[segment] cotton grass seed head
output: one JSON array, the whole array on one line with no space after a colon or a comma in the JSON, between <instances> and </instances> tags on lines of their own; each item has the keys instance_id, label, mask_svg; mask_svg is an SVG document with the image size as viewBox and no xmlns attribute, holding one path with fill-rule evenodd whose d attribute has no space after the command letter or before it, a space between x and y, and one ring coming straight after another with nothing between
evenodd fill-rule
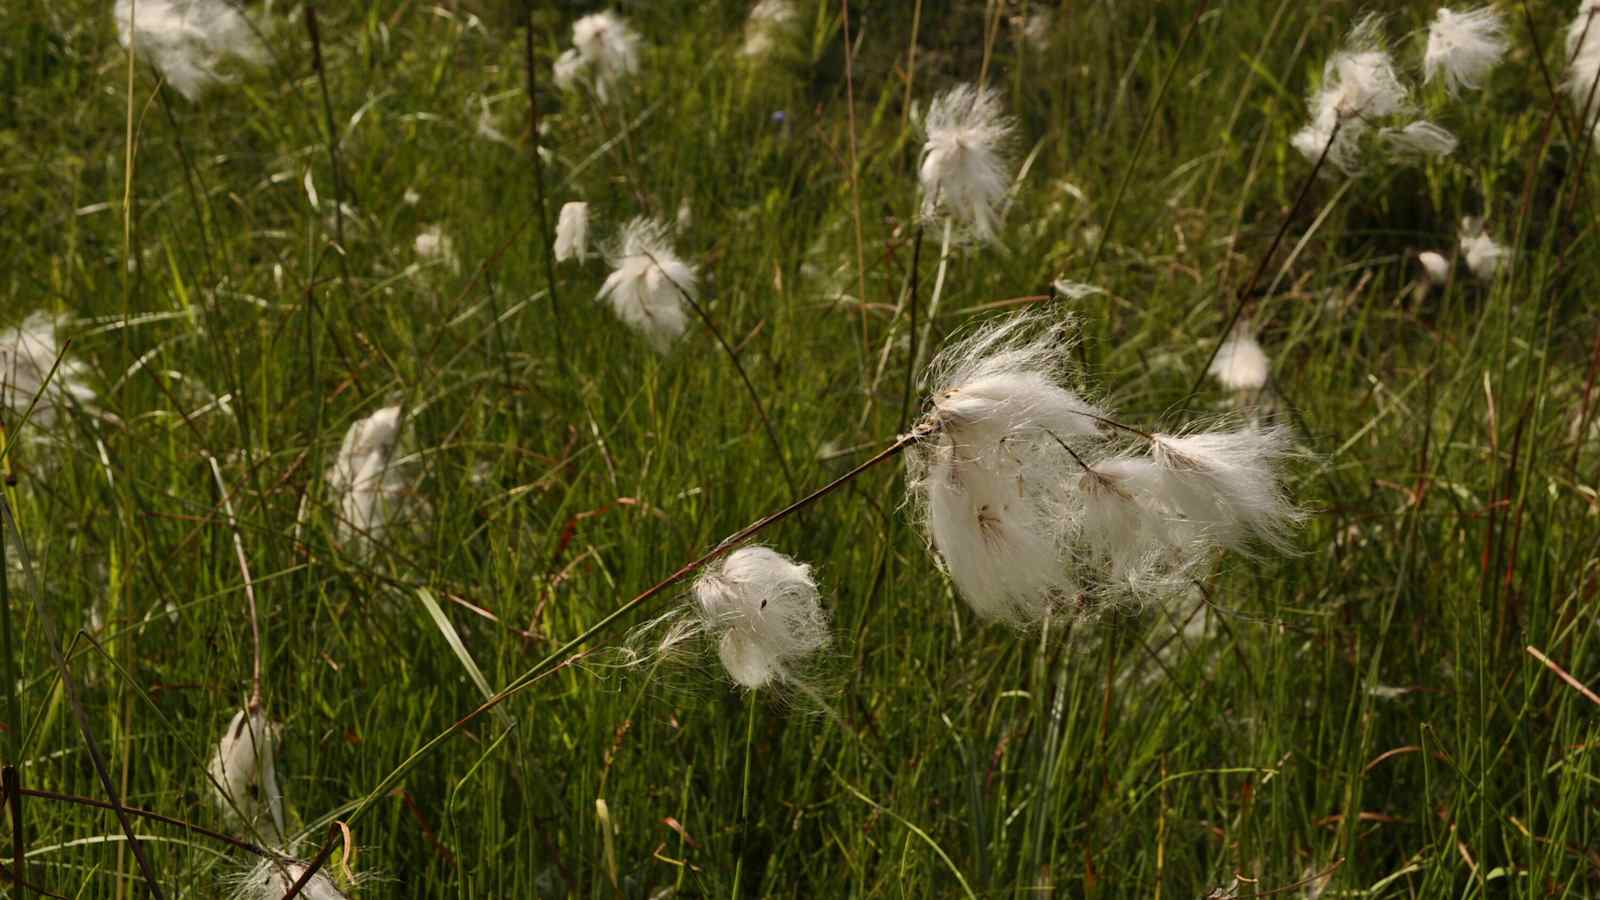
<instances>
[{"instance_id":1,"label":"cotton grass seed head","mask_svg":"<svg viewBox=\"0 0 1600 900\"><path fill-rule=\"evenodd\" d=\"M221 737L206 768L215 803L232 818L236 817L250 830L260 832L263 838L275 843L284 836L282 797L276 778L275 759L278 727L268 721L263 711L258 708L236 712Z\"/></svg>"},{"instance_id":2,"label":"cotton grass seed head","mask_svg":"<svg viewBox=\"0 0 1600 900\"><path fill-rule=\"evenodd\" d=\"M88 383L88 369L81 360L62 356L65 343L59 333L56 319L44 312L35 312L14 328L0 331L0 406L17 418L33 404L31 425L50 429L67 410L75 407L91 407L97 396Z\"/></svg>"},{"instance_id":3,"label":"cotton grass seed head","mask_svg":"<svg viewBox=\"0 0 1600 900\"><path fill-rule=\"evenodd\" d=\"M1581 5L1577 15L1568 27L1566 39L1566 59L1570 60L1566 78L1562 85L1576 110L1587 118L1585 125L1593 137L1600 138L1600 92L1594 89L1600 74L1600 4L1591 0Z\"/></svg>"},{"instance_id":4,"label":"cotton grass seed head","mask_svg":"<svg viewBox=\"0 0 1600 900\"><path fill-rule=\"evenodd\" d=\"M926 137L919 171L924 217L933 218L942 211L980 241L995 241L1004 210L1003 205L1012 177L1005 150L1015 128L1014 122L1002 113L998 92L964 83L941 93L932 101L925 122Z\"/></svg>"},{"instance_id":5,"label":"cotton grass seed head","mask_svg":"<svg viewBox=\"0 0 1600 900\"><path fill-rule=\"evenodd\" d=\"M1253 392L1261 390L1265 386L1270 370L1268 358L1255 338L1247 332L1240 332L1231 337L1220 346L1208 371L1224 388L1238 392Z\"/></svg>"},{"instance_id":6,"label":"cotton grass seed head","mask_svg":"<svg viewBox=\"0 0 1600 900\"><path fill-rule=\"evenodd\" d=\"M1461 13L1440 7L1430 28L1424 63L1425 80L1430 83L1441 77L1450 95L1455 96L1461 88L1478 89L1491 69L1498 64L1508 46L1503 18L1493 7L1487 6Z\"/></svg>"},{"instance_id":7,"label":"cotton grass seed head","mask_svg":"<svg viewBox=\"0 0 1600 900\"><path fill-rule=\"evenodd\" d=\"M937 356L924 383L932 386L926 413L916 429L923 437L907 451L909 491L927 530L930 546L968 604L982 618L1022 625L1039 620L1053 607L1073 600L1080 586L1061 563L1061 547L1068 505L1063 475L1070 460L1067 443L1089 444L1100 438L1099 411L1066 385L1071 322L1034 313L1015 316L987 325Z\"/></svg>"},{"instance_id":8,"label":"cotton grass seed head","mask_svg":"<svg viewBox=\"0 0 1600 900\"><path fill-rule=\"evenodd\" d=\"M929 547L965 601L981 618L1027 626L1053 613L1090 615L1117 605L1188 591L1194 578L1223 550L1249 551L1259 546L1283 549L1300 515L1282 488L1282 464L1289 455L1289 433L1279 428L1194 431L1172 435L1151 434L1117 422L1071 387L1069 323L1045 311L1031 311L991 322L942 351L930 367L931 392L906 454L910 500L924 526Z\"/></svg>"},{"instance_id":9,"label":"cotton grass seed head","mask_svg":"<svg viewBox=\"0 0 1600 900\"><path fill-rule=\"evenodd\" d=\"M1332 56L1325 65L1322 84L1307 100L1311 121L1291 139L1292 145L1313 162L1326 152L1328 162L1350 175L1359 169L1360 142L1374 122L1409 111L1409 92L1400 79L1392 58L1384 46L1382 35L1382 17L1370 14L1354 27L1344 48Z\"/></svg>"},{"instance_id":10,"label":"cotton grass seed head","mask_svg":"<svg viewBox=\"0 0 1600 900\"><path fill-rule=\"evenodd\" d=\"M1424 251L1418 254L1418 261L1423 268L1425 277L1430 284L1436 286L1445 284L1450 274L1450 264L1447 258L1441 254L1433 251Z\"/></svg>"},{"instance_id":11,"label":"cotton grass seed head","mask_svg":"<svg viewBox=\"0 0 1600 900\"><path fill-rule=\"evenodd\" d=\"M739 54L748 59L762 59L770 57L782 49L795 33L800 20L799 11L791 0L760 0L751 10L744 27L744 40Z\"/></svg>"},{"instance_id":12,"label":"cotton grass seed head","mask_svg":"<svg viewBox=\"0 0 1600 900\"><path fill-rule=\"evenodd\" d=\"M688 326L684 295L693 293L696 283L695 271L675 255L667 239L668 229L658 221L640 217L624 226L620 238L608 255L613 270L602 286L595 300L608 302L616 316L627 326L643 335L657 352L665 353Z\"/></svg>"},{"instance_id":13,"label":"cotton grass seed head","mask_svg":"<svg viewBox=\"0 0 1600 900\"><path fill-rule=\"evenodd\" d=\"M586 260L588 253L589 207L586 202L568 202L563 205L559 213L554 246L554 253L557 262L575 259L581 263Z\"/></svg>"},{"instance_id":14,"label":"cotton grass seed head","mask_svg":"<svg viewBox=\"0 0 1600 900\"><path fill-rule=\"evenodd\" d=\"M1429 121L1418 120L1399 128L1383 128L1379 134L1385 146L1395 158L1406 159L1449 156L1457 148L1458 140L1451 132Z\"/></svg>"},{"instance_id":15,"label":"cotton grass seed head","mask_svg":"<svg viewBox=\"0 0 1600 900\"><path fill-rule=\"evenodd\" d=\"M580 78L588 78L599 102L609 102L623 82L638 71L640 37L626 21L609 10L584 16L574 22L572 34L576 60L564 54L557 62L556 79L558 84L575 85Z\"/></svg>"},{"instance_id":16,"label":"cotton grass seed head","mask_svg":"<svg viewBox=\"0 0 1600 900\"><path fill-rule=\"evenodd\" d=\"M811 568L764 546L748 546L731 552L719 563L708 568L695 582L692 590L701 631L717 640L719 658L731 678L743 687L757 689L776 681L792 681L802 677L810 661L830 644L828 621Z\"/></svg>"},{"instance_id":17,"label":"cotton grass seed head","mask_svg":"<svg viewBox=\"0 0 1600 900\"><path fill-rule=\"evenodd\" d=\"M1462 221L1460 236L1460 249L1469 271L1478 279L1488 281L1494 278L1510 255L1509 250L1498 243L1483 230L1482 223L1474 218L1468 217Z\"/></svg>"},{"instance_id":18,"label":"cotton grass seed head","mask_svg":"<svg viewBox=\"0 0 1600 900\"><path fill-rule=\"evenodd\" d=\"M342 545L362 553L380 539L397 511L405 492L406 480L402 469L394 464L392 457L400 434L400 406L389 406L351 424L346 432L338 455L326 478L340 506L338 540Z\"/></svg>"},{"instance_id":19,"label":"cotton grass seed head","mask_svg":"<svg viewBox=\"0 0 1600 900\"><path fill-rule=\"evenodd\" d=\"M232 80L224 71L232 62L259 66L267 60L266 48L235 4L218 0L116 0L113 10L120 42L126 49L132 43L137 53L149 60L161 72L165 80L190 101L197 101L209 88Z\"/></svg>"}]
</instances>

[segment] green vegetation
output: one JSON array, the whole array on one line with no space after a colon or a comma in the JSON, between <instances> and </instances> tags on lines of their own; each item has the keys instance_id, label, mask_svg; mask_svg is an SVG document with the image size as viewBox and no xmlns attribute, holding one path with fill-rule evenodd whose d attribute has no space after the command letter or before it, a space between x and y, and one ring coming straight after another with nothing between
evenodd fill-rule
<instances>
[{"instance_id":1,"label":"green vegetation","mask_svg":"<svg viewBox=\"0 0 1600 900\"><path fill-rule=\"evenodd\" d=\"M1275 896L1364 897L1588 897L1600 888L1600 705L1557 674L1600 685L1597 331L1596 161L1560 84L1570 4L1504 4L1512 48L1480 92L1420 91L1430 115L1462 139L1453 157L1321 176L1293 209L1312 165L1289 145L1325 62L1362 11L1344 2L1067 2L1040 47L1012 23L1022 4L855 4L850 67L839 3L804 3L794 47L761 61L739 56L744 3L643 3L620 8L644 39L639 72L608 105L550 85L577 11L544 3L532 15L546 210L540 219L520 17L508 2L322 4L320 81L300 7L251 5L271 61L190 103L122 50L108 2L23 0L0 13L1 327L41 309L59 315L99 400L24 426L2 405L16 485L5 488L31 567L8 534L7 602L21 721L7 709L3 750L28 787L105 798L39 611L54 617L88 725L124 802L227 832L204 772L219 736L250 695L254 657L242 555L260 618L262 701L282 730L276 770L302 857L348 820L355 858L338 841L327 871L370 873L360 897L906 896L1243 897L1308 881ZM412 753L621 604L736 531L891 444L918 409L903 314L919 211L917 118L935 92L983 73L1020 124L1013 156L1024 171L997 247L967 246L950 256L930 349L1000 310L1038 301L1062 277L1104 288L1075 301L1088 386L1126 421L1157 427L1242 412L1213 381L1191 397L1249 275L1288 216L1287 236L1243 310L1274 365L1262 412L1295 424L1305 450L1291 488L1310 513L1292 556L1226 557L1205 583L1210 602L1123 610L1025 632L976 621L927 552L896 463L879 466L760 538L815 569L834 622L833 677L820 699L735 689L712 653L621 667L624 629L682 601L675 587L419 758ZM595 302L604 262L546 264L557 210L581 198L601 239L638 214L678 223L672 245L700 273L700 303L749 374L783 459L723 348L698 318L664 356ZM136 862L109 812L29 797L23 806L31 882L72 898L143 896ZM405 509L367 554L338 542L338 506L324 477L350 424L392 403L405 410ZM218 896L252 857L202 835L148 820L135 828L168 897ZM1418 250L1454 255L1460 218L1475 215L1513 253L1500 277L1423 290ZM1394 55L1415 81L1432 4L1386 3ZM941 254L930 226L916 277L924 321ZM454 253L421 260L413 241L435 224Z\"/></svg>"}]
</instances>

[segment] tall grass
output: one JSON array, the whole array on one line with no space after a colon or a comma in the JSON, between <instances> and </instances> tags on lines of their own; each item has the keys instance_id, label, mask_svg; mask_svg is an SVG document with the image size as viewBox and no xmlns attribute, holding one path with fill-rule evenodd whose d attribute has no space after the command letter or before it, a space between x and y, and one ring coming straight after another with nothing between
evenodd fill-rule
<instances>
[{"instance_id":1,"label":"tall grass","mask_svg":"<svg viewBox=\"0 0 1600 900\"><path fill-rule=\"evenodd\" d=\"M752 64L736 55L742 3L625 4L646 43L642 76L605 108L548 86L575 12L552 4L318 4L324 95L298 8L252 8L274 61L191 105L118 48L107 3L25 1L0 13L0 168L5 172L1 325L42 307L65 315L102 400L44 432L10 430L16 518L123 802L222 830L203 770L222 727L250 696L253 658L237 535L259 607L264 703L284 729L278 776L306 857L352 812L353 856L337 841L326 870L374 874L361 895L418 897L741 896L1246 896L1309 881L1331 896L1588 896L1600 891L1600 708L1525 648L1592 688L1600 677L1594 416L1594 173L1537 68L1557 72L1569 5L1533 4L1484 92L1439 107L1463 144L1453 159L1316 180L1296 204L1311 165L1287 146L1323 61L1361 11L1354 4L1098 2L1062 5L1047 48L1022 45L1009 20L1024 4L853 4L848 71L840 4L808 1L793 58ZM381 793L373 789L485 699L526 672L571 638L734 531L795 499L740 377L746 375L802 492L831 480L896 438L910 352L904 310L915 231L918 116L936 90L976 78L986 59L1032 159L997 249L952 250L930 347L1059 277L1092 277L1105 292L1075 301L1096 372L1123 417L1155 425L1235 411L1213 386L1187 397L1234 312L1235 291L1291 216L1247 311L1275 365L1270 399L1310 452L1293 487L1313 513L1290 559L1224 559L1199 602L1020 632L974 620L904 519L900 472L880 465L762 538L816 567L834 616L842 681L824 709L736 691L710 660L620 671L604 651L611 632L421 756ZM593 302L603 266L557 266L554 316L542 211L589 200L600 236L634 216L693 211L674 246L701 269L704 307L740 366L698 322L675 352L659 357ZM104 797L37 614L9 580L19 704L1 744L29 787ZM408 412L411 510L364 556L341 549L323 475L349 423L393 402ZM74 898L138 896L142 880L114 819L97 810L33 799L25 804L30 881ZM249 855L181 828L143 821L135 828L168 896L212 896ZM1516 252L1504 277L1418 293L1417 250L1451 251L1461 216L1480 215ZM1432 5L1387 6L1398 56L1414 64ZM451 236L460 267L416 259L412 239L429 223ZM533 86L551 158L535 169L528 86ZM481 100L511 146L477 136ZM522 29L530 20L537 77L527 80ZM937 262L918 259L925 294Z\"/></svg>"}]
</instances>

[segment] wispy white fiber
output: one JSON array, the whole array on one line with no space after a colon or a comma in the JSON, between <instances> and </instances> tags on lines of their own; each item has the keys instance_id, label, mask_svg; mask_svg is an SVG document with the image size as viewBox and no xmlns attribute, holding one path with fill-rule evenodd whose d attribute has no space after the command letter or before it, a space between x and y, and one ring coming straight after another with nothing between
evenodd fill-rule
<instances>
[{"instance_id":1,"label":"wispy white fiber","mask_svg":"<svg viewBox=\"0 0 1600 900\"><path fill-rule=\"evenodd\" d=\"M589 204L585 202L568 202L563 205L559 213L553 252L557 262L575 259L582 264L588 257Z\"/></svg>"},{"instance_id":2,"label":"wispy white fiber","mask_svg":"<svg viewBox=\"0 0 1600 900\"><path fill-rule=\"evenodd\" d=\"M697 277L693 269L675 255L667 239L667 228L658 221L640 217L625 225L616 246L608 255L612 270L595 299L608 302L616 316L627 326L643 335L657 352L665 353L687 327L684 294L694 292Z\"/></svg>"},{"instance_id":3,"label":"wispy white fiber","mask_svg":"<svg viewBox=\"0 0 1600 900\"><path fill-rule=\"evenodd\" d=\"M609 10L584 16L574 22L572 34L573 48L559 56L555 64L554 81L562 89L571 90L581 83L588 83L601 103L609 102L623 82L638 72L640 37L626 21Z\"/></svg>"},{"instance_id":4,"label":"wispy white fiber","mask_svg":"<svg viewBox=\"0 0 1600 900\"><path fill-rule=\"evenodd\" d=\"M297 861L280 861L261 859L234 883L231 900L281 900L308 869L308 864ZM325 866L314 873L302 888L298 896L310 900L345 900L345 896L325 873Z\"/></svg>"},{"instance_id":5,"label":"wispy white fiber","mask_svg":"<svg viewBox=\"0 0 1600 900\"><path fill-rule=\"evenodd\" d=\"M215 802L231 816L237 816L248 828L260 831L263 837L274 843L284 836L283 800L274 769L278 727L268 721L260 708L250 711L242 710L236 713L223 733L207 766L208 779Z\"/></svg>"},{"instance_id":6,"label":"wispy white fiber","mask_svg":"<svg viewBox=\"0 0 1600 900\"><path fill-rule=\"evenodd\" d=\"M1005 196L1013 178L1005 150L1016 125L1002 112L998 92L964 83L935 96L925 119L926 138L919 171L924 217L934 218L942 211L980 241L995 241L1003 217Z\"/></svg>"},{"instance_id":7,"label":"wispy white fiber","mask_svg":"<svg viewBox=\"0 0 1600 900\"><path fill-rule=\"evenodd\" d=\"M1458 14L1445 6L1439 9L1429 31L1429 37L1424 59L1425 80L1430 83L1441 76L1452 97L1462 88L1478 89L1491 69L1498 64L1509 44L1505 36L1505 24L1499 12L1490 5Z\"/></svg>"},{"instance_id":8,"label":"wispy white fiber","mask_svg":"<svg viewBox=\"0 0 1600 900\"><path fill-rule=\"evenodd\" d=\"M740 52L741 56L751 59L762 59L774 55L794 33L799 22L799 11L791 0L760 0L751 10L744 27L744 40Z\"/></svg>"},{"instance_id":9,"label":"wispy white fiber","mask_svg":"<svg viewBox=\"0 0 1600 900\"><path fill-rule=\"evenodd\" d=\"M1164 502L1181 516L1185 527L1198 530L1190 539L1205 539L1237 552L1248 552L1257 542L1284 552L1290 548L1289 535L1303 516L1289 500L1278 481L1278 470L1293 450L1290 433L1285 427L1251 427L1230 431L1198 431L1180 435L1156 434L1151 455L1161 473Z\"/></svg>"},{"instance_id":10,"label":"wispy white fiber","mask_svg":"<svg viewBox=\"0 0 1600 900\"><path fill-rule=\"evenodd\" d=\"M1062 560L1069 508L1066 480L1071 461L1064 444L1088 444L1100 437L1099 410L1067 386L1070 323L1029 312L988 325L937 356L924 383L933 386L928 411L917 428L927 436L907 450L909 490L927 528L930 545L965 600L981 618L1025 624L1037 621L1053 608L1073 602L1081 587Z\"/></svg>"},{"instance_id":11,"label":"wispy white fiber","mask_svg":"<svg viewBox=\"0 0 1600 900\"><path fill-rule=\"evenodd\" d=\"M828 621L811 568L764 546L749 546L733 551L719 563L708 568L694 583L693 592L699 630L717 641L719 658L732 679L743 687L757 689L777 681L789 681L803 677L808 661L830 644Z\"/></svg>"},{"instance_id":12,"label":"wispy white fiber","mask_svg":"<svg viewBox=\"0 0 1600 900\"><path fill-rule=\"evenodd\" d=\"M1363 18L1353 29L1344 47L1325 64L1322 86L1307 99L1312 121L1292 138L1292 144L1308 159L1315 161L1326 151L1328 162L1347 173L1358 171L1361 139L1377 121L1406 112L1410 109L1409 94L1382 39L1382 18L1374 14Z\"/></svg>"},{"instance_id":13,"label":"wispy white fiber","mask_svg":"<svg viewBox=\"0 0 1600 900\"><path fill-rule=\"evenodd\" d=\"M393 464L392 457L400 432L400 406L390 406L352 424L346 432L338 455L326 478L339 504L338 539L341 545L363 551L380 538L396 511L405 491L405 479L401 470Z\"/></svg>"},{"instance_id":14,"label":"wispy white fiber","mask_svg":"<svg viewBox=\"0 0 1600 900\"><path fill-rule=\"evenodd\" d=\"M459 266L452 239L445 233L439 225L429 225L419 232L414 241L414 251L420 259L432 262L439 262L453 269Z\"/></svg>"},{"instance_id":15,"label":"wispy white fiber","mask_svg":"<svg viewBox=\"0 0 1600 900\"><path fill-rule=\"evenodd\" d=\"M56 320L46 312L34 312L18 325L8 330L0 330L0 406L9 410L13 416L20 416L38 396L30 422L33 427L49 428L54 425L64 411L76 406L89 407L95 402L96 394L87 383L88 371L84 363L72 357L62 357L65 343L58 333ZM59 356L61 362L46 387L46 381Z\"/></svg>"},{"instance_id":16,"label":"wispy white fiber","mask_svg":"<svg viewBox=\"0 0 1600 900\"><path fill-rule=\"evenodd\" d=\"M1462 237L1460 246L1469 271L1476 277L1483 280L1492 280L1500 269L1503 261L1508 255L1507 249L1495 241L1487 233L1480 233L1475 235Z\"/></svg>"},{"instance_id":17,"label":"wispy white fiber","mask_svg":"<svg viewBox=\"0 0 1600 900\"><path fill-rule=\"evenodd\" d=\"M1383 128L1380 135L1385 145L1399 158L1442 157L1452 154L1458 145L1458 139L1449 131L1429 121L1418 120L1399 128Z\"/></svg>"},{"instance_id":18,"label":"wispy white fiber","mask_svg":"<svg viewBox=\"0 0 1600 900\"><path fill-rule=\"evenodd\" d=\"M1270 370L1268 358L1256 339L1248 333L1237 333L1221 345L1208 371L1225 388L1232 391L1249 392L1259 391L1265 386Z\"/></svg>"},{"instance_id":19,"label":"wispy white fiber","mask_svg":"<svg viewBox=\"0 0 1600 900\"><path fill-rule=\"evenodd\" d=\"M167 82L192 102L199 99L209 88L233 80L224 71L232 62L259 66L267 60L266 48L236 5L222 0L137 0L116 0L113 8L120 44L126 48L132 39L135 52L152 62Z\"/></svg>"},{"instance_id":20,"label":"wispy white fiber","mask_svg":"<svg viewBox=\"0 0 1600 900\"><path fill-rule=\"evenodd\" d=\"M1088 616L1114 604L1191 590L1193 579L1224 549L1284 548L1300 515L1282 488L1282 467L1289 454L1289 433L1279 428L1197 431L1176 435L1151 434L1115 421L1071 386L1069 322L1041 309L990 322L942 351L930 367L931 393L907 455L909 496L925 527L929 546L963 598L981 618L1027 626L1054 612Z\"/></svg>"},{"instance_id":21,"label":"wispy white fiber","mask_svg":"<svg viewBox=\"0 0 1600 900\"><path fill-rule=\"evenodd\" d=\"M1586 117L1585 128L1589 129L1592 137L1600 139L1600 92L1594 88L1600 76L1600 2L1588 0L1581 4L1577 15L1568 27L1566 42L1566 57L1570 62L1563 88L1567 93L1575 110Z\"/></svg>"}]
</instances>

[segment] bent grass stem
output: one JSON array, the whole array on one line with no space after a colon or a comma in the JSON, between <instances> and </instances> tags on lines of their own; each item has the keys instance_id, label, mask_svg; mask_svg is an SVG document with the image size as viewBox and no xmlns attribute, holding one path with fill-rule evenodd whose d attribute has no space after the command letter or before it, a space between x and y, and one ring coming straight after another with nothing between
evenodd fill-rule
<instances>
[{"instance_id":1,"label":"bent grass stem","mask_svg":"<svg viewBox=\"0 0 1600 900\"><path fill-rule=\"evenodd\" d=\"M781 509L762 518L740 530L620 606L562 645L494 695L425 743L404 760L358 802L345 821L353 823L425 757L473 721L569 661L580 646L608 629L623 617L699 569L736 548L751 537L839 489L873 467L893 457L932 431L920 427L897 438L894 442L841 476Z\"/></svg>"}]
</instances>

